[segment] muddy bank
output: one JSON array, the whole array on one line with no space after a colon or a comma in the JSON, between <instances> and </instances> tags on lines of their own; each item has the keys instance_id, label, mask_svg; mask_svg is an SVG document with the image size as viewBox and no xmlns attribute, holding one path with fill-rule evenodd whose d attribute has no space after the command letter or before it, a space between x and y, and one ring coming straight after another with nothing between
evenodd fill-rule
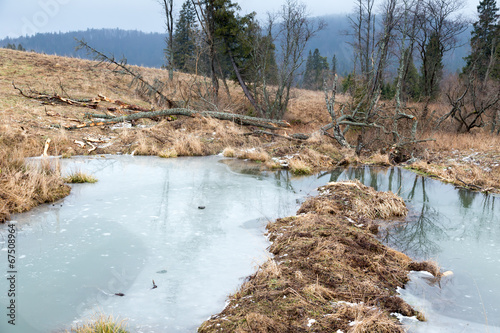
<instances>
[{"instance_id":1,"label":"muddy bank","mask_svg":"<svg viewBox=\"0 0 500 333\"><path fill-rule=\"evenodd\" d=\"M277 220L267 226L269 239L273 242L269 250L274 256L261 266L242 286L240 290L230 297L225 309L202 324L198 332L228 331L233 332L300 332L305 331L326 332L405 332L392 312L423 319L422 315L397 296L396 287L402 287L408 280L408 272L413 269L426 270L438 276L438 270L431 263L415 263L408 256L382 245L374 236L378 228L374 219L384 219L397 218L406 215L407 210L402 199L389 192L377 192L356 181L352 182L331 183L321 188L319 197L308 199L298 211L298 215Z\"/></svg>"}]
</instances>

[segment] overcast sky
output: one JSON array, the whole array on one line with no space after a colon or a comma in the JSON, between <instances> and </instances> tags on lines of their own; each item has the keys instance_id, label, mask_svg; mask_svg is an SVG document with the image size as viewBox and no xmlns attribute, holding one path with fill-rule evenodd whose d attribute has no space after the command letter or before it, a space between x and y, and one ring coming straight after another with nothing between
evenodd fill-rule
<instances>
[{"instance_id":1,"label":"overcast sky","mask_svg":"<svg viewBox=\"0 0 500 333\"><path fill-rule=\"evenodd\" d=\"M85 30L89 28L111 28L134 29L150 32L164 32L164 22L161 12L161 7L156 0L5 0L0 0L0 38L30 35L40 32L63 32L79 30ZM354 1L350 0L306 0L301 2L306 4L311 16L348 13L352 10ZM279 9L284 0L240 0L238 2L242 9L242 15L254 11L259 14L258 18L263 18L266 12ZM465 0L467 5L463 13L473 18L479 0ZM184 0L173 0L179 9Z\"/></svg>"}]
</instances>

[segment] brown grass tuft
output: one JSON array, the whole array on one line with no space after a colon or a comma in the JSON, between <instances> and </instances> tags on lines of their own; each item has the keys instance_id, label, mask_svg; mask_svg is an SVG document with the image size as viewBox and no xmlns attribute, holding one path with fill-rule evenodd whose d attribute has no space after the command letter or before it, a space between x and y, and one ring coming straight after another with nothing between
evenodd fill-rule
<instances>
[{"instance_id":1,"label":"brown grass tuft","mask_svg":"<svg viewBox=\"0 0 500 333\"><path fill-rule=\"evenodd\" d=\"M175 148L167 148L160 151L160 153L158 155L159 157L164 158L174 158L178 157L178 154Z\"/></svg>"},{"instance_id":2,"label":"brown grass tuft","mask_svg":"<svg viewBox=\"0 0 500 333\"><path fill-rule=\"evenodd\" d=\"M370 219L379 218L385 219L395 217L406 216L408 210L403 200L391 192L377 192L372 188L364 185L357 180L354 181L334 182L328 184L320 188L320 197L308 199L297 213L314 212L322 214L335 214L340 211L349 216L356 218L360 215Z\"/></svg>"},{"instance_id":3,"label":"brown grass tuft","mask_svg":"<svg viewBox=\"0 0 500 333\"><path fill-rule=\"evenodd\" d=\"M128 330L126 328L126 324L124 320L117 320L110 316L106 316L101 314L94 317L96 318L86 323L76 326L66 333L95 333L97 332L102 333L128 333Z\"/></svg>"},{"instance_id":4,"label":"brown grass tuft","mask_svg":"<svg viewBox=\"0 0 500 333\"><path fill-rule=\"evenodd\" d=\"M289 168L291 172L295 175L310 175L312 172L311 167L299 158L291 158L289 162Z\"/></svg>"},{"instance_id":5,"label":"brown grass tuft","mask_svg":"<svg viewBox=\"0 0 500 333\"><path fill-rule=\"evenodd\" d=\"M234 157L236 157L236 153L235 149L231 147L228 147L224 149L222 153L223 155L223 156L231 158Z\"/></svg>"},{"instance_id":6,"label":"brown grass tuft","mask_svg":"<svg viewBox=\"0 0 500 333\"><path fill-rule=\"evenodd\" d=\"M87 174L81 171L77 171L63 178L63 180L67 183L95 183L98 181L97 180L94 176L90 175Z\"/></svg>"},{"instance_id":7,"label":"brown grass tuft","mask_svg":"<svg viewBox=\"0 0 500 333\"><path fill-rule=\"evenodd\" d=\"M0 222L4 222L9 219L11 213L20 213L28 210L40 204L55 201L69 194L70 187L65 185L60 175L59 164L56 159L43 159L30 161L29 165L25 159L26 150L36 148L41 152L44 140L36 142L19 132L11 130L4 132L0 132Z\"/></svg>"},{"instance_id":8,"label":"brown grass tuft","mask_svg":"<svg viewBox=\"0 0 500 333\"><path fill-rule=\"evenodd\" d=\"M391 165L388 154L385 154L377 153L371 156L370 156L367 162L368 162L368 164L384 166L389 166Z\"/></svg>"}]
</instances>

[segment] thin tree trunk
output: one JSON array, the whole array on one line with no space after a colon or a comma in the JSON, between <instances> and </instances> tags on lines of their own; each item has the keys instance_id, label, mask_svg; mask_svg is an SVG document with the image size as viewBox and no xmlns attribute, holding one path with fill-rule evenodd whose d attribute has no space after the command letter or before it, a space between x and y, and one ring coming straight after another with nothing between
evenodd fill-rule
<instances>
[{"instance_id":1,"label":"thin tree trunk","mask_svg":"<svg viewBox=\"0 0 500 333\"><path fill-rule=\"evenodd\" d=\"M230 49L228 47L228 52L231 62L239 83L245 95L255 109L257 113L261 115L263 114L260 107L255 100L248 88L242 77L238 67L234 59L234 57Z\"/></svg>"}]
</instances>

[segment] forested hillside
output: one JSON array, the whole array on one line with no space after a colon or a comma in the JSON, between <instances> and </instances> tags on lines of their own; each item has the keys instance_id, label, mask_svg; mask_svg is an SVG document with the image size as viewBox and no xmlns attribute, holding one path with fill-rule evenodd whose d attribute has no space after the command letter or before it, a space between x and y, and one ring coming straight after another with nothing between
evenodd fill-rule
<instances>
[{"instance_id":1,"label":"forested hillside","mask_svg":"<svg viewBox=\"0 0 500 333\"><path fill-rule=\"evenodd\" d=\"M129 64L158 68L165 64L164 50L165 46L165 34L159 33L146 33L139 31L133 31L117 29L87 29L89 30L63 33L43 33L32 36L0 40L0 48L9 45L21 46L28 51L34 50L35 52L84 58L93 58L84 51L74 51L77 44L74 38L83 39L97 49L107 54L112 54L118 59L125 57ZM310 49L312 53L317 48L322 56L326 57L330 65L334 54L337 60L337 70L341 75L345 75L352 70L352 49L349 43L351 36L346 35L350 29L348 17L344 15L330 15L318 18L326 22L326 27L317 33L316 37L310 40L306 48L306 54ZM465 63L463 59L470 49L468 41L470 34L469 30L461 35L461 42L462 46L447 55L447 60L445 64L445 69L451 72L461 69Z\"/></svg>"},{"instance_id":2,"label":"forested hillside","mask_svg":"<svg viewBox=\"0 0 500 333\"><path fill-rule=\"evenodd\" d=\"M148 67L161 67L164 62L164 35L159 33L146 33L138 31L130 31L118 29L89 29L85 31L81 31L62 33L43 33L32 36L12 39L8 38L0 41L0 47L5 47L9 44L13 44L17 46L21 44L23 48L29 51L34 50L34 52L83 58L92 58L92 55L88 55L85 50L76 51L75 49L78 43L75 39L83 39L97 49L107 54L112 54L118 59L126 58L128 63L136 65L140 65Z\"/></svg>"}]
</instances>

